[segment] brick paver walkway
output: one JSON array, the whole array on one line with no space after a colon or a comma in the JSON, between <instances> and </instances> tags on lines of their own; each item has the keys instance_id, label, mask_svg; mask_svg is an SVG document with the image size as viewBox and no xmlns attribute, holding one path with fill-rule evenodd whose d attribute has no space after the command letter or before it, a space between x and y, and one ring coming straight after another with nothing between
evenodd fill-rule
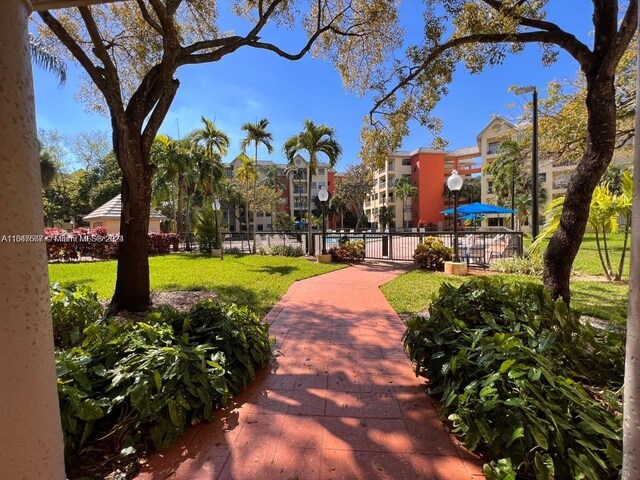
<instances>
[{"instance_id":1,"label":"brick paver walkway","mask_svg":"<svg viewBox=\"0 0 640 480\"><path fill-rule=\"evenodd\" d=\"M469 480L482 473L468 455L460 452L444 429L402 349L403 324L377 287L402 272L391 264L364 264L295 283L266 318L272 323L271 334L277 338L272 362L229 407L219 413L214 421L191 428L180 440L177 446L153 455L138 479L155 480L168 478L181 480L216 479L250 480L407 479Z\"/></svg>"}]
</instances>

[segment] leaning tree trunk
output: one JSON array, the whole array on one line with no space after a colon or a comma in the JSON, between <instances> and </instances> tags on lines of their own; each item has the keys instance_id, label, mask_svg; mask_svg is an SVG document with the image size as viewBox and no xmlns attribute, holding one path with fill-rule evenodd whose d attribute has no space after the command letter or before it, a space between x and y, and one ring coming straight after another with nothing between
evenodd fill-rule
<instances>
[{"instance_id":1,"label":"leaning tree trunk","mask_svg":"<svg viewBox=\"0 0 640 480\"><path fill-rule=\"evenodd\" d=\"M151 182L153 175L152 167L145 167L140 150L132 152L124 146L116 150L119 155L133 155L138 156L137 161L130 158L123 172L122 189L122 209L120 223L120 230L123 240L119 246L116 285L115 292L111 301L110 310L117 311L124 309L131 311L143 311L149 308L150 302L150 285L148 255L149 247L149 238L148 234L149 224L151 193Z\"/></svg>"},{"instance_id":2,"label":"leaning tree trunk","mask_svg":"<svg viewBox=\"0 0 640 480\"><path fill-rule=\"evenodd\" d=\"M544 270L543 277L545 286L550 290L554 298L561 298L569 304L570 298L570 276L572 265L580 247L587 224L591 199L594 190L612 159L615 144L616 122L615 90L612 76L603 76L602 71L600 76L587 76L587 97L586 101L588 114L586 147L584 155L574 171L569 183L559 226L551 239L544 255Z\"/></svg>"}]
</instances>

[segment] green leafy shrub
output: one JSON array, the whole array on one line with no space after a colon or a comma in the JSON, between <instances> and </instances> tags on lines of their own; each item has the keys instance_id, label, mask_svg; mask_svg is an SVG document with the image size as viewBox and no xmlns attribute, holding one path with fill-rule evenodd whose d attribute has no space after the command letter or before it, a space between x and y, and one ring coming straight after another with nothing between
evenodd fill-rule
<instances>
[{"instance_id":1,"label":"green leafy shrub","mask_svg":"<svg viewBox=\"0 0 640 480\"><path fill-rule=\"evenodd\" d=\"M52 311L54 343L57 348L68 348L81 342L84 329L102 316L104 310L97 298L97 294L85 286L78 287L74 290L64 289L58 284L54 284L51 289L51 307Z\"/></svg>"},{"instance_id":2,"label":"green leafy shrub","mask_svg":"<svg viewBox=\"0 0 640 480\"><path fill-rule=\"evenodd\" d=\"M264 364L271 354L267 326L245 308L209 301L198 303L186 315L166 306L152 312L141 322L126 321L120 318L93 322L85 328L81 345L56 352L59 396L67 464L73 468L97 451L101 456L128 456L136 451L170 446L190 424L202 419L211 420L215 408L226 403L229 397L249 381L258 365Z\"/></svg>"},{"instance_id":3,"label":"green leafy shrub","mask_svg":"<svg viewBox=\"0 0 640 480\"><path fill-rule=\"evenodd\" d=\"M328 252L332 257L332 261L343 262L352 262L365 260L365 248L364 241L360 240L356 241L349 241L351 240L343 241L341 239L339 246L331 247Z\"/></svg>"},{"instance_id":4,"label":"green leafy shrub","mask_svg":"<svg viewBox=\"0 0 640 480\"><path fill-rule=\"evenodd\" d=\"M195 215L195 230L199 247L199 251L204 252L209 252L213 249L221 248L219 240L218 229L218 225L216 217L216 212L211 206L207 206Z\"/></svg>"},{"instance_id":5,"label":"green leafy shrub","mask_svg":"<svg viewBox=\"0 0 640 480\"><path fill-rule=\"evenodd\" d=\"M303 249L299 246L279 244L280 245L275 245L269 248L263 246L259 248L258 253L261 255L271 255L276 256L295 257L299 257L304 255Z\"/></svg>"},{"instance_id":6,"label":"green leafy shrub","mask_svg":"<svg viewBox=\"0 0 640 480\"><path fill-rule=\"evenodd\" d=\"M542 257L538 255L531 255L526 257L514 257L501 259L491 262L490 269L501 273L537 276L541 276L544 268Z\"/></svg>"},{"instance_id":7,"label":"green leafy shrub","mask_svg":"<svg viewBox=\"0 0 640 480\"><path fill-rule=\"evenodd\" d=\"M621 404L620 391L623 375L623 338L614 332L597 330L579 322L576 314L568 310L564 303L553 301L542 286L509 284L494 278L476 278L456 288L444 283L429 310L429 317L411 317L404 338L405 346L418 371L429 379L429 393L441 396L441 414L447 415L468 449L473 450L482 445L492 463L485 465L485 474L489 480L511 478L509 470L517 472L518 478L565 479L615 479L621 462Z\"/></svg>"},{"instance_id":8,"label":"green leafy shrub","mask_svg":"<svg viewBox=\"0 0 640 480\"><path fill-rule=\"evenodd\" d=\"M420 268L432 271L444 271L444 262L452 259L452 249L444 245L442 241L435 237L429 236L424 239L423 242L418 245L413 256L414 263Z\"/></svg>"},{"instance_id":9,"label":"green leafy shrub","mask_svg":"<svg viewBox=\"0 0 640 480\"><path fill-rule=\"evenodd\" d=\"M261 322L260 318L245 307L239 307L234 304L226 304L210 300L206 300L195 305L184 319L178 317L173 320L172 324L177 335L187 336L189 345L209 344L222 354L223 362L226 371L225 375L233 392L246 385L254 375L254 366L264 364L271 355L271 348L268 335L268 325Z\"/></svg>"}]
</instances>

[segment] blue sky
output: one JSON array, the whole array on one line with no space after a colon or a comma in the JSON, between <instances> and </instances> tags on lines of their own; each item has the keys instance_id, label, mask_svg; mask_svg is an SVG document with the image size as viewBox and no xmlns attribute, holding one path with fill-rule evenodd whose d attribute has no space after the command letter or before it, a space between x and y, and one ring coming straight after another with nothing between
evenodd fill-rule
<instances>
[{"instance_id":1,"label":"blue sky","mask_svg":"<svg viewBox=\"0 0 640 480\"><path fill-rule=\"evenodd\" d=\"M185 67L176 73L182 84L160 132L173 136L182 135L199 126L202 114L211 119L232 138L229 160L239 153L239 142L243 135L240 128L243 123L267 117L275 140L276 151L269 158L282 163L281 147L286 138L299 131L305 118L335 127L344 152L337 169L342 170L348 165L358 163L360 122L372 106L372 97L358 97L344 89L338 73L329 62L308 57L296 62L287 61L270 52L245 49L237 52L214 64ZM563 52L552 67L542 68L538 46L528 46L521 55L509 56L503 65L486 69L481 75L471 75L460 66L448 94L440 103L435 112L443 121L442 135L453 148L475 145L475 137L489 121L492 113L510 117L518 113L528 98L515 96L507 88L512 85L536 85L541 92L550 80L574 77L579 67L572 58ZM79 70L70 63L67 83L61 88L53 76L37 68L34 72L38 128L58 130L63 135L86 130L110 130L109 118L85 112L84 106L74 100L79 80ZM592 4L589 0L551 0L547 17L589 44L592 26L590 20ZM400 21L406 32L406 44L420 41L422 5L421 1L411 0L402 4ZM295 51L303 40L298 33L267 30L262 40L275 41ZM404 142L403 149L409 150L430 145L431 137L425 129L416 124ZM221 12L223 30L236 29L239 34L247 28L227 12ZM267 158L266 151L260 151L260 159Z\"/></svg>"}]
</instances>

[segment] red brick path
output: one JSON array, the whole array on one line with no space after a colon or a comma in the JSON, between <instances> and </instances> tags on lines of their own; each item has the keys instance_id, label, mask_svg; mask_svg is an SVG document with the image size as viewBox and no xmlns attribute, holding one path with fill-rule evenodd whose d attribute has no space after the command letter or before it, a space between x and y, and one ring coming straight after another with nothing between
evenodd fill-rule
<instances>
[{"instance_id":1,"label":"red brick path","mask_svg":"<svg viewBox=\"0 0 640 480\"><path fill-rule=\"evenodd\" d=\"M401 273L396 265L364 264L295 283L267 317L276 340L274 360L229 407L219 412L214 421L191 428L173 448L156 453L145 467L138 479L212 480L216 479L257 480L283 479L288 480L371 479L414 480L418 479L469 480L481 474L479 467L455 446L439 419L402 349L401 337L405 327L377 287Z\"/></svg>"}]
</instances>

